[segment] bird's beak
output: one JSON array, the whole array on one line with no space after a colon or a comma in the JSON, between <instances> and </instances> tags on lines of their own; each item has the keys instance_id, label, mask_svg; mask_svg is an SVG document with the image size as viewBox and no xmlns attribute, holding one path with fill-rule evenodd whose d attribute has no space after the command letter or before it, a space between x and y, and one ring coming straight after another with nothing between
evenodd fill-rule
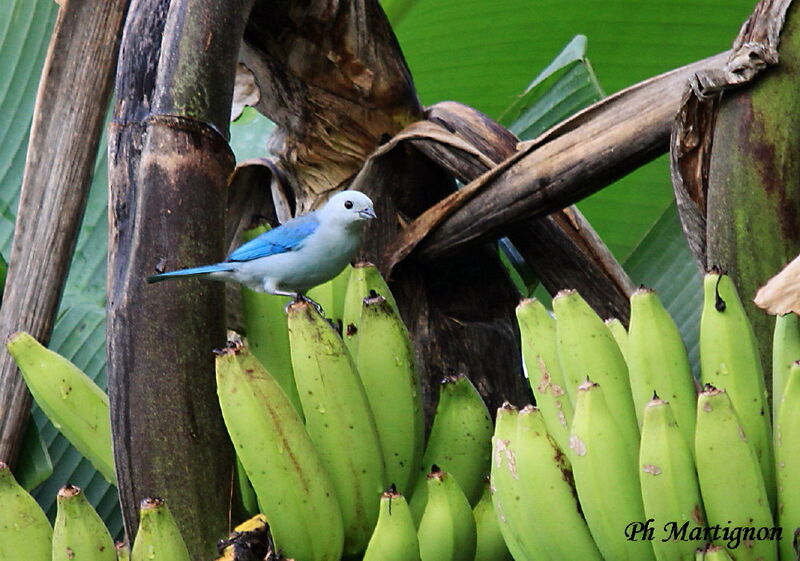
<instances>
[{"instance_id":1,"label":"bird's beak","mask_svg":"<svg viewBox=\"0 0 800 561\"><path fill-rule=\"evenodd\" d=\"M361 218L366 219L374 219L376 218L376 214L374 213L373 209L369 208L365 208L361 210L358 213Z\"/></svg>"}]
</instances>

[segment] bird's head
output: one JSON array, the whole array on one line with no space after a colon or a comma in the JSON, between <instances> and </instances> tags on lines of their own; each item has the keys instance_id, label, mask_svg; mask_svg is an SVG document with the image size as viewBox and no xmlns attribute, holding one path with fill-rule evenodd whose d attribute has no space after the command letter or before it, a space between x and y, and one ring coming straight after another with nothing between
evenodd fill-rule
<instances>
[{"instance_id":1,"label":"bird's head","mask_svg":"<svg viewBox=\"0 0 800 561\"><path fill-rule=\"evenodd\" d=\"M376 217L371 199L362 192L351 190L346 190L333 195L326 203L323 207L320 212L324 216L326 220L333 220L347 224L361 224Z\"/></svg>"}]
</instances>

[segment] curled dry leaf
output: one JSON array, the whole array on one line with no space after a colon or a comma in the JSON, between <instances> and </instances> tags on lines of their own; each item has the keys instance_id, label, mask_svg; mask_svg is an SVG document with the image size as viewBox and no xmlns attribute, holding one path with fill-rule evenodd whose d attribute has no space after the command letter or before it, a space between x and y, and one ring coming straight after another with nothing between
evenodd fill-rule
<instances>
[{"instance_id":1,"label":"curled dry leaf","mask_svg":"<svg viewBox=\"0 0 800 561\"><path fill-rule=\"evenodd\" d=\"M800 315L800 255L783 268L781 272L774 276L762 287L758 291L754 300L755 304L769 313L783 315L791 312Z\"/></svg>"},{"instance_id":2,"label":"curled dry leaf","mask_svg":"<svg viewBox=\"0 0 800 561\"><path fill-rule=\"evenodd\" d=\"M245 107L253 107L260 101L260 91L256 83L254 73L244 64L240 61L237 65L230 119L232 122L240 117Z\"/></svg>"},{"instance_id":3,"label":"curled dry leaf","mask_svg":"<svg viewBox=\"0 0 800 561\"><path fill-rule=\"evenodd\" d=\"M667 150L671 124L679 107L686 81L698 71L723 65L728 55L723 53L653 78L611 96L587 108L534 139L520 144L518 151L423 213L392 243L387 261L390 265L397 264L413 251L423 260L433 260L445 254L495 236L510 224L526 218L539 217L573 204Z\"/></svg>"}]
</instances>

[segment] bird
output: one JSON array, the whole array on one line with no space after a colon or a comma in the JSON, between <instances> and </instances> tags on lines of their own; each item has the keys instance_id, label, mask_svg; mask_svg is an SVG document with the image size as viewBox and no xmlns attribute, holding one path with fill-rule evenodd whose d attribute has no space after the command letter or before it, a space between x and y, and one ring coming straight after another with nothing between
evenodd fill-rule
<instances>
[{"instance_id":1,"label":"bird","mask_svg":"<svg viewBox=\"0 0 800 561\"><path fill-rule=\"evenodd\" d=\"M297 300L306 300L320 307L304 295L308 290L337 276L357 254L365 224L376 217L373 202L366 194L351 189L335 193L320 209L296 217L275 228L268 231L245 243L230 253L223 262L156 274L145 279L150 283L189 277L204 277L211 280L236 282L258 292L291 297Z\"/></svg>"}]
</instances>

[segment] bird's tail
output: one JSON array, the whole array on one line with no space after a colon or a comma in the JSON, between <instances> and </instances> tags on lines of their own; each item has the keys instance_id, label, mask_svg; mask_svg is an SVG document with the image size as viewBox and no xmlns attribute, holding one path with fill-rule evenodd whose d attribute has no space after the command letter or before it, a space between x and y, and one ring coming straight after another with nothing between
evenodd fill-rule
<instances>
[{"instance_id":1,"label":"bird's tail","mask_svg":"<svg viewBox=\"0 0 800 561\"><path fill-rule=\"evenodd\" d=\"M234 267L229 263L219 263L217 264L209 265L185 269L163 273L147 277L146 281L149 283L154 283L178 277L190 277L199 276L215 272L233 271Z\"/></svg>"}]
</instances>

